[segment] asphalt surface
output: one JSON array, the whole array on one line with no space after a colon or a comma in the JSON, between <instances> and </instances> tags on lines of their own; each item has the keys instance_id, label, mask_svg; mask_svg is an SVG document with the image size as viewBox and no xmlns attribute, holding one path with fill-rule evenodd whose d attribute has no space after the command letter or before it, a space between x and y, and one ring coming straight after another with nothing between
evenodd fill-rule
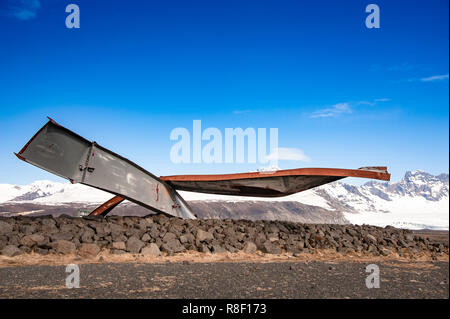
<instances>
[{"instance_id":1,"label":"asphalt surface","mask_svg":"<svg viewBox=\"0 0 450 319\"><path fill-rule=\"evenodd\" d=\"M173 263L155 264L123 263L85 264L79 265L80 273L80 288L67 289L66 284L66 268L62 266L28 266L0 268L0 298L185 298L189 299L202 298L449 298L449 273L448 262L435 262L426 264L391 262L379 263L380 275L380 288L367 289L366 284L366 267L369 263L347 262L330 263L320 262L226 263Z\"/></svg>"}]
</instances>

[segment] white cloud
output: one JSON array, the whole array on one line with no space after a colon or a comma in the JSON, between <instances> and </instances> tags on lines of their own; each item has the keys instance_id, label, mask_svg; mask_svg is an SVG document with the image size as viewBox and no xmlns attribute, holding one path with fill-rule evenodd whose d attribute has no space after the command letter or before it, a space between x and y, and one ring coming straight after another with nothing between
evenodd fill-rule
<instances>
[{"instance_id":1,"label":"white cloud","mask_svg":"<svg viewBox=\"0 0 450 319\"><path fill-rule=\"evenodd\" d=\"M20 20L28 20L36 17L37 10L41 7L40 0L6 0L6 12L7 14L16 18Z\"/></svg>"},{"instance_id":2,"label":"white cloud","mask_svg":"<svg viewBox=\"0 0 450 319\"><path fill-rule=\"evenodd\" d=\"M444 80L449 78L449 74L445 74L443 75L438 75L422 78L421 77L420 81L425 82L430 82L435 81Z\"/></svg>"},{"instance_id":3,"label":"white cloud","mask_svg":"<svg viewBox=\"0 0 450 319\"><path fill-rule=\"evenodd\" d=\"M245 114L251 112L248 110L234 110L233 113L234 114L240 115L241 114Z\"/></svg>"},{"instance_id":4,"label":"white cloud","mask_svg":"<svg viewBox=\"0 0 450 319\"><path fill-rule=\"evenodd\" d=\"M375 99L375 102L386 102L392 100L389 98L378 98L380 99Z\"/></svg>"},{"instance_id":5,"label":"white cloud","mask_svg":"<svg viewBox=\"0 0 450 319\"><path fill-rule=\"evenodd\" d=\"M359 105L366 105L373 106L377 103L374 102L366 101L359 101L354 104Z\"/></svg>"},{"instance_id":6,"label":"white cloud","mask_svg":"<svg viewBox=\"0 0 450 319\"><path fill-rule=\"evenodd\" d=\"M330 107L313 112L310 117L312 118L329 117L334 117L344 113L352 113L352 110L349 103L345 102L346 103L340 103L333 105Z\"/></svg>"},{"instance_id":7,"label":"white cloud","mask_svg":"<svg viewBox=\"0 0 450 319\"><path fill-rule=\"evenodd\" d=\"M336 104L326 108L315 111L310 115L311 118L315 118L334 117L338 116L342 114L348 114L352 113L354 108L362 105L375 106L379 102L386 102L392 100L389 98L379 98L372 101L367 101L345 102Z\"/></svg>"},{"instance_id":8,"label":"white cloud","mask_svg":"<svg viewBox=\"0 0 450 319\"><path fill-rule=\"evenodd\" d=\"M267 156L266 157L267 160L271 161L284 160L295 161L299 161L310 162L311 160L303 151L303 150L295 148L285 148L279 147L281 148L275 148L273 152Z\"/></svg>"}]
</instances>

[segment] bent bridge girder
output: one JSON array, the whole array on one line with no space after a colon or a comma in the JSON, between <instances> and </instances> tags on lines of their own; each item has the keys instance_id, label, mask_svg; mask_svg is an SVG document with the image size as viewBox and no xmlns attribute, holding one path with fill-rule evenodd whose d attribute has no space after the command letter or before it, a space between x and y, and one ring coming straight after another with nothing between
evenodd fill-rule
<instances>
[{"instance_id":1,"label":"bent bridge girder","mask_svg":"<svg viewBox=\"0 0 450 319\"><path fill-rule=\"evenodd\" d=\"M32 137L16 156L20 159L69 180L73 183L80 183L109 192L115 196L94 210L91 215L106 215L125 199L145 207L153 211L187 219L197 218L189 206L176 190L227 195L263 197L280 197L303 191L347 177L354 177L376 179L390 181L390 175L384 166L364 167L357 169L321 168L304 168L266 172L255 172L232 174L200 175L181 175L157 177L131 161L99 145L84 138L49 119L47 123Z\"/></svg>"}]
</instances>

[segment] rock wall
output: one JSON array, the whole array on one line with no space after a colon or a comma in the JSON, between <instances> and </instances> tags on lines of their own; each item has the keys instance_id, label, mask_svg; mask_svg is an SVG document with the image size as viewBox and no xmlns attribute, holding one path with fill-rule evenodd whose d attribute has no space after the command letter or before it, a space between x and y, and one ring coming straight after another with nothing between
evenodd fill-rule
<instances>
[{"instance_id":1,"label":"rock wall","mask_svg":"<svg viewBox=\"0 0 450 319\"><path fill-rule=\"evenodd\" d=\"M108 250L113 254L136 253L158 256L163 253L170 255L191 250L209 253L239 252L254 253L258 251L269 254L278 254L285 252L295 254L309 253L319 249L330 249L344 253L354 251L377 255L389 255L395 253L402 255L412 255L423 251L435 254L448 254L448 243L433 242L422 236L414 235L411 231L385 227L327 224L307 224L279 221L256 221L224 219L209 219L185 220L160 214L142 217L132 216L120 216L76 218L64 215L57 217L48 216L0 218L0 254L12 257L20 254L34 252L40 254L77 254L82 257L94 257L102 250Z\"/></svg>"}]
</instances>

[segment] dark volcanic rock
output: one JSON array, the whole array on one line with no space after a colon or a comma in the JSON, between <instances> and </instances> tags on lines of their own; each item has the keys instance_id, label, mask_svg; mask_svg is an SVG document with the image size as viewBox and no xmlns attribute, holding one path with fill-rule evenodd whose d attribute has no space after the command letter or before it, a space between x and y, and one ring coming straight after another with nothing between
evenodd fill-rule
<instances>
[{"instance_id":1,"label":"dark volcanic rock","mask_svg":"<svg viewBox=\"0 0 450 319\"><path fill-rule=\"evenodd\" d=\"M269 241L268 241L263 244L263 250L261 250L265 253L272 254L281 254L282 252L281 248L280 247L275 245Z\"/></svg>"},{"instance_id":2,"label":"dark volcanic rock","mask_svg":"<svg viewBox=\"0 0 450 319\"><path fill-rule=\"evenodd\" d=\"M69 241L73 239L73 235L71 233L65 232L60 232L55 234L54 234L50 236L51 240L53 241L64 240Z\"/></svg>"},{"instance_id":3,"label":"dark volcanic rock","mask_svg":"<svg viewBox=\"0 0 450 319\"><path fill-rule=\"evenodd\" d=\"M13 226L10 224L0 220L0 235L6 235L12 232L13 230Z\"/></svg>"},{"instance_id":4,"label":"dark volcanic rock","mask_svg":"<svg viewBox=\"0 0 450 319\"><path fill-rule=\"evenodd\" d=\"M128 252L135 253L139 253L143 246L144 248L145 244L145 243L135 237L130 237L126 243L126 249Z\"/></svg>"},{"instance_id":5,"label":"dark volcanic rock","mask_svg":"<svg viewBox=\"0 0 450 319\"><path fill-rule=\"evenodd\" d=\"M28 247L30 247L30 248L36 245L41 245L45 243L45 237L41 235L37 234L32 234L34 235L26 235L23 237L22 237L20 241L21 245Z\"/></svg>"},{"instance_id":6,"label":"dark volcanic rock","mask_svg":"<svg viewBox=\"0 0 450 319\"><path fill-rule=\"evenodd\" d=\"M55 242L54 242L52 246L52 247L57 253L66 254L70 254L74 252L76 248L75 244L71 242L64 240L59 240Z\"/></svg>"},{"instance_id":7,"label":"dark volcanic rock","mask_svg":"<svg viewBox=\"0 0 450 319\"><path fill-rule=\"evenodd\" d=\"M175 239L169 240L169 241L162 244L161 246L161 250L170 253L174 253L181 252L185 250L184 246L181 244L179 240L174 238Z\"/></svg>"},{"instance_id":8,"label":"dark volcanic rock","mask_svg":"<svg viewBox=\"0 0 450 319\"><path fill-rule=\"evenodd\" d=\"M100 247L97 245L93 243L85 243L81 244L78 250L78 254L82 257L87 258L92 258L96 256L100 251Z\"/></svg>"},{"instance_id":9,"label":"dark volcanic rock","mask_svg":"<svg viewBox=\"0 0 450 319\"><path fill-rule=\"evenodd\" d=\"M12 245L8 245L2 249L1 254L9 257L13 257L21 254L22 252L21 250L16 247L18 246Z\"/></svg>"},{"instance_id":10,"label":"dark volcanic rock","mask_svg":"<svg viewBox=\"0 0 450 319\"><path fill-rule=\"evenodd\" d=\"M212 252L217 254L218 253L226 253L227 251L226 249L221 246L217 244L213 245L212 244L211 250Z\"/></svg>"},{"instance_id":11,"label":"dark volcanic rock","mask_svg":"<svg viewBox=\"0 0 450 319\"><path fill-rule=\"evenodd\" d=\"M164 243L166 243L171 241L177 238L177 235L173 234L175 233L167 232L163 237L162 239Z\"/></svg>"},{"instance_id":12,"label":"dark volcanic rock","mask_svg":"<svg viewBox=\"0 0 450 319\"><path fill-rule=\"evenodd\" d=\"M411 231L388 227L384 228L366 225L314 224L305 224L285 221L217 219L184 220L177 218L170 218L164 215L150 215L145 217L123 216L76 218L66 216L54 218L50 216L0 218L0 252L6 248L5 255L34 252L41 254L53 253L70 254L77 251L95 257L103 248L115 253L141 253L156 256L162 251L168 254L172 254L189 250L209 253L238 252L254 253L258 250L270 254L280 254L284 252L295 255L313 252L320 249L326 249L344 253L355 252L387 256L394 254L410 256L423 251L437 255L448 254L448 242L437 242L422 235L414 235Z\"/></svg>"},{"instance_id":13,"label":"dark volcanic rock","mask_svg":"<svg viewBox=\"0 0 450 319\"><path fill-rule=\"evenodd\" d=\"M209 232L205 231L201 229L198 229L197 232L196 239L200 242L208 242L214 240L214 235Z\"/></svg>"},{"instance_id":14,"label":"dark volcanic rock","mask_svg":"<svg viewBox=\"0 0 450 319\"><path fill-rule=\"evenodd\" d=\"M161 252L157 245L153 243L152 243L147 246L143 248L142 247L141 253L145 255L149 255L155 257L157 257L161 255Z\"/></svg>"},{"instance_id":15,"label":"dark volcanic rock","mask_svg":"<svg viewBox=\"0 0 450 319\"><path fill-rule=\"evenodd\" d=\"M243 252L246 253L247 253L251 254L256 252L257 248L255 244L251 242L246 242L243 248Z\"/></svg>"}]
</instances>

